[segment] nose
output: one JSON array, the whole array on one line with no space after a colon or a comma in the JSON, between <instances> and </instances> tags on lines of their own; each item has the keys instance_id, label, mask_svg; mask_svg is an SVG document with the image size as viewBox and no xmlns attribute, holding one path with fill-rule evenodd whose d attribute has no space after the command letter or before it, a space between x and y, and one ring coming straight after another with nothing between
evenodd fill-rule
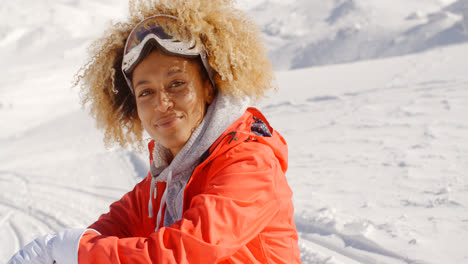
<instances>
[{"instance_id":1,"label":"nose","mask_svg":"<svg viewBox=\"0 0 468 264\"><path fill-rule=\"evenodd\" d=\"M164 91L160 91L155 103L155 110L162 112L166 112L173 107L174 104L172 99L170 95L166 92Z\"/></svg>"}]
</instances>

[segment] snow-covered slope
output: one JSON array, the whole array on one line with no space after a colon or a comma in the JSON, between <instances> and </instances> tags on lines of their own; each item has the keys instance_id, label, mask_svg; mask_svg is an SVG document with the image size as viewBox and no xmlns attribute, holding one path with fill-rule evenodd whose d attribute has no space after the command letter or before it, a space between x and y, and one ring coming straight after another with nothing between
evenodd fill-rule
<instances>
[{"instance_id":1,"label":"snow-covered slope","mask_svg":"<svg viewBox=\"0 0 468 264\"><path fill-rule=\"evenodd\" d=\"M90 45L91 41L101 34L105 26L110 20L125 16L127 5L126 1L97 0L45 0L41 1L29 0L17 0L15 1L3 1L0 5L0 59L0 67L1 71L0 88L0 138L17 133L27 128L41 123L65 112L79 109L76 91L71 91L73 76L84 63L86 56L86 48Z\"/></svg>"},{"instance_id":2,"label":"snow-covered slope","mask_svg":"<svg viewBox=\"0 0 468 264\"><path fill-rule=\"evenodd\" d=\"M468 257L465 246L468 242L468 113L468 44L461 43L452 45L441 45L413 55L339 65L278 72L279 92L263 102L260 107L275 128L284 135L289 144L290 167L287 176L294 193L295 217L301 240L303 263L467 263ZM102 132L95 129L94 122L79 107L77 91L69 88L74 74L84 60L85 48L102 30L109 19L125 16L126 1L98 0L46 1L20 0L0 5L0 120L0 260L4 262L17 250L36 236L70 227L85 227L107 210L108 205L127 191L147 173L146 153L141 155L117 148L106 150L102 143ZM310 18L303 20L297 14L296 29L288 32L293 35L283 39L278 35L267 39L273 50L288 41L312 34L316 40L336 36L323 28L309 29L301 26L303 22L327 20L336 24L347 15L365 19L371 5L385 7L386 12L379 11L375 16L409 18L398 20L388 19L385 28L393 29L371 36L384 42L388 36L423 25L419 32L437 35L445 22L448 29L461 25L460 1L399 0L389 2L367 1L364 9L362 1L289 1L284 10L274 9L274 1L269 7L273 13L255 16L258 20L281 19L297 4L311 13ZM430 31L428 14L441 12L449 14ZM417 51L416 37L409 53ZM346 3L354 3L358 8L346 7ZM361 49L349 49L350 56ZM245 2L245 6L251 7L257 4ZM359 17L356 10L366 11ZM332 56L326 64L334 64Z\"/></svg>"},{"instance_id":3,"label":"snow-covered slope","mask_svg":"<svg viewBox=\"0 0 468 264\"><path fill-rule=\"evenodd\" d=\"M295 192L296 220L304 245L303 253L312 255L310 263L354 263L347 259L339 259L344 255L361 263L399 263L406 259L408 263L466 263L468 259L465 245L468 241L468 124L468 78L466 71L468 64L468 45L464 44L409 56L328 67L322 67L278 73L280 92L262 105L262 109L289 142L290 158L289 180ZM324 257L335 256L336 261L317 262L316 252L323 253ZM331 249L333 253L322 251L323 248ZM322 246L317 248L309 243Z\"/></svg>"},{"instance_id":4,"label":"snow-covered slope","mask_svg":"<svg viewBox=\"0 0 468 264\"><path fill-rule=\"evenodd\" d=\"M449 0L443 1L421 0L396 0L392 1L372 0L344 0L322 1L299 0L295 1L264 1L251 11L265 34L265 38L271 49L270 56L277 69L294 69L312 66L348 62L408 54L423 51L436 47L459 43L468 41L468 34L464 32L463 21L464 0ZM468 11L465 11L465 24L468 19Z\"/></svg>"}]
</instances>

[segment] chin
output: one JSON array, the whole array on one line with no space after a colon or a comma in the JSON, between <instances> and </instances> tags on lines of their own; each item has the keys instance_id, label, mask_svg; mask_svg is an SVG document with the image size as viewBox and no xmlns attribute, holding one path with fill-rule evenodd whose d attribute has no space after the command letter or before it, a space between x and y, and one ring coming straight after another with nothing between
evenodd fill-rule
<instances>
[{"instance_id":1,"label":"chin","mask_svg":"<svg viewBox=\"0 0 468 264\"><path fill-rule=\"evenodd\" d=\"M174 130L166 131L166 133L153 133L151 136L154 140L164 147L170 149L179 148L181 149L186 143L189 139L191 135L191 134L186 135L183 133L181 133L180 129L172 129Z\"/></svg>"},{"instance_id":2,"label":"chin","mask_svg":"<svg viewBox=\"0 0 468 264\"><path fill-rule=\"evenodd\" d=\"M163 146L166 148L171 149L178 148L182 148L188 140L189 139L185 140L178 138L171 137L171 138L164 140L155 140L158 142Z\"/></svg>"}]
</instances>

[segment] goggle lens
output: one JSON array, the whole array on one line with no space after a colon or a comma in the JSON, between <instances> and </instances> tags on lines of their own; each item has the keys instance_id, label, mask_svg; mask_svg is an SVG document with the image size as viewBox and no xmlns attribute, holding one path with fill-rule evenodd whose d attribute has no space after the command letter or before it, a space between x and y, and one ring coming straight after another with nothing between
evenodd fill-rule
<instances>
[{"instance_id":1,"label":"goggle lens","mask_svg":"<svg viewBox=\"0 0 468 264\"><path fill-rule=\"evenodd\" d=\"M164 16L157 16L159 17L154 17L143 21L133 29L127 41L127 45L125 51L125 55L133 48L139 45L148 34L152 34L156 35L160 39L165 40L169 40L173 39L174 32L172 32L170 25L174 25L178 21L170 17Z\"/></svg>"}]
</instances>

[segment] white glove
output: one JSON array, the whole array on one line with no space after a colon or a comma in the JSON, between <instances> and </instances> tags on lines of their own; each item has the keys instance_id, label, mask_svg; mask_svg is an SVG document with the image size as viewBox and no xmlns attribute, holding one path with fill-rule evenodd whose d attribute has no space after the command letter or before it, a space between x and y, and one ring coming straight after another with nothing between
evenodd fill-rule
<instances>
[{"instance_id":1,"label":"white glove","mask_svg":"<svg viewBox=\"0 0 468 264\"><path fill-rule=\"evenodd\" d=\"M49 234L36 239L27 245L13 256L9 261L8 264L51 264L55 263L60 264L78 264L78 256L79 242L82 236L87 230L83 229L69 229L56 234Z\"/></svg>"}]
</instances>

